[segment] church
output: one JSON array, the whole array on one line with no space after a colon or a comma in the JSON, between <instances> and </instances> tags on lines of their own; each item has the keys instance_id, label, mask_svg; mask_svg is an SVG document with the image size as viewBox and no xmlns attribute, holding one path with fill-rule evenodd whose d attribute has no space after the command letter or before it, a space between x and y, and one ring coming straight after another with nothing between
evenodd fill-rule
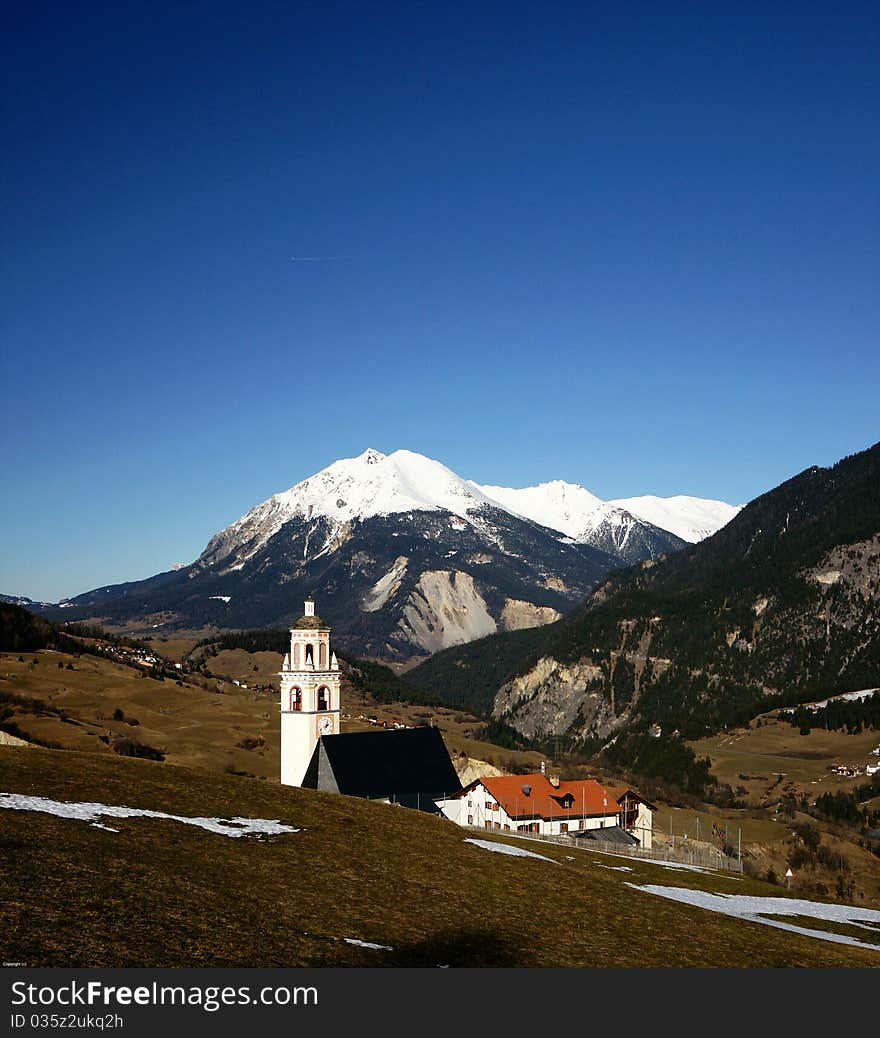
<instances>
[{"instance_id":1,"label":"church","mask_svg":"<svg viewBox=\"0 0 880 1038\"><path fill-rule=\"evenodd\" d=\"M330 627L316 614L312 598L305 600L304 613L290 629L291 641L280 672L281 702L281 783L396 803L439 814L436 802L453 796L462 788L439 730L432 727L386 731L340 733L340 671L337 658L330 646Z\"/></svg>"}]
</instances>

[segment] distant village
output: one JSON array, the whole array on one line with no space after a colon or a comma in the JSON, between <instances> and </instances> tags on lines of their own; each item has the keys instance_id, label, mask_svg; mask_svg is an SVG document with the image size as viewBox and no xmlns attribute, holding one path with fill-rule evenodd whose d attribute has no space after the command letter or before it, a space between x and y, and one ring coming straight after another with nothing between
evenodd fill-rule
<instances>
[{"instance_id":1,"label":"distant village","mask_svg":"<svg viewBox=\"0 0 880 1038\"><path fill-rule=\"evenodd\" d=\"M143 646L133 646L120 642L96 639L92 647L95 653L126 666L137 666L164 670L169 667L169 661L155 654ZM184 673L188 672L189 668L180 663L173 663L172 667L179 672Z\"/></svg>"}]
</instances>

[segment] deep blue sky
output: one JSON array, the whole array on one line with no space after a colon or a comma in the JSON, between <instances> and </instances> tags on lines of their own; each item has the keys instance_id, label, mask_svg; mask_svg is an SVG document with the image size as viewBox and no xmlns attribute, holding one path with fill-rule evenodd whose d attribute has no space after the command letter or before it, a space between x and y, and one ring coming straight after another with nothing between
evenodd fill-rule
<instances>
[{"instance_id":1,"label":"deep blue sky","mask_svg":"<svg viewBox=\"0 0 880 1038\"><path fill-rule=\"evenodd\" d=\"M109 582L146 576L197 556L209 536L265 497L366 446L419 450L477 481L523 485L557 477L580 482L602 497L684 493L743 502L812 464L828 464L879 439L878 185L880 181L880 15L876 4L337 4L13 4L3 35L2 436L0 591L53 600Z\"/></svg>"}]
</instances>

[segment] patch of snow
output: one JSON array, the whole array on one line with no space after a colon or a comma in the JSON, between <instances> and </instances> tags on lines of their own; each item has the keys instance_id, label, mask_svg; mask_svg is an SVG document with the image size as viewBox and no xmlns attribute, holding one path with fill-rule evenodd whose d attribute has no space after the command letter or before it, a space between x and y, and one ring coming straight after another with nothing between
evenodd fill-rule
<instances>
[{"instance_id":1,"label":"patch of snow","mask_svg":"<svg viewBox=\"0 0 880 1038\"><path fill-rule=\"evenodd\" d=\"M138 817L171 820L201 828L207 831L233 838L260 834L275 835L300 832L298 828L285 825L276 820L241 818L222 819L213 817L195 817L174 815L163 812L88 802L62 802L35 796L7 793L0 793L0 809L30 811L50 814L57 817L77 820L95 824L102 818L131 818Z\"/></svg>"},{"instance_id":2,"label":"patch of snow","mask_svg":"<svg viewBox=\"0 0 880 1038\"><path fill-rule=\"evenodd\" d=\"M846 693L835 695L821 701L804 704L805 708L814 711L827 706L830 702L845 701L855 701L867 699L880 691L879 687L870 689Z\"/></svg>"},{"instance_id":3,"label":"patch of snow","mask_svg":"<svg viewBox=\"0 0 880 1038\"><path fill-rule=\"evenodd\" d=\"M393 947L375 943L362 941L357 939L349 938L343 938L344 943L355 946L375 950L379 950L394 951Z\"/></svg>"},{"instance_id":4,"label":"patch of snow","mask_svg":"<svg viewBox=\"0 0 880 1038\"><path fill-rule=\"evenodd\" d=\"M634 871L632 867L628 866L614 866L606 865L595 861L591 864L597 865L595 866L606 869L615 871L630 872Z\"/></svg>"},{"instance_id":5,"label":"patch of snow","mask_svg":"<svg viewBox=\"0 0 880 1038\"><path fill-rule=\"evenodd\" d=\"M833 942L880 951L880 945L863 942L854 937L765 918L769 915L784 915L808 917L860 927L877 935L876 928L865 923L880 924L880 911L841 904L826 904L800 899L729 894L721 894L683 888L627 883L629 887L683 903L734 917Z\"/></svg>"},{"instance_id":6,"label":"patch of snow","mask_svg":"<svg viewBox=\"0 0 880 1038\"><path fill-rule=\"evenodd\" d=\"M471 838L467 838L464 842L477 846L483 849L512 856L532 858L550 862L556 864L554 859L514 846L508 844Z\"/></svg>"},{"instance_id":7,"label":"patch of snow","mask_svg":"<svg viewBox=\"0 0 880 1038\"><path fill-rule=\"evenodd\" d=\"M213 600L220 600L227 604L231 601L231 596L214 595L215 596L207 596Z\"/></svg>"},{"instance_id":8,"label":"patch of snow","mask_svg":"<svg viewBox=\"0 0 880 1038\"><path fill-rule=\"evenodd\" d=\"M641 863L655 865L675 870L680 870L689 871L706 874L715 874L715 870L708 868L680 862L668 861L660 859L642 858L637 859Z\"/></svg>"}]
</instances>

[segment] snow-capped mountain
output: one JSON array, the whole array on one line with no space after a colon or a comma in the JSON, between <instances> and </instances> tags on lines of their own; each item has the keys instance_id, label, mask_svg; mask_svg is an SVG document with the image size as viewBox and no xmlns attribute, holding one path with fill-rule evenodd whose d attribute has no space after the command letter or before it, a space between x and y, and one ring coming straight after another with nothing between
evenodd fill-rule
<instances>
[{"instance_id":1,"label":"snow-capped mountain","mask_svg":"<svg viewBox=\"0 0 880 1038\"><path fill-rule=\"evenodd\" d=\"M587 594L621 558L513 513L435 460L404 450L387 456L370 449L356 458L342 460L257 506L213 537L195 564L136 583L102 588L72 600L77 615L97 616L146 627L201 627L207 625L230 628L283 626L299 615L305 594L314 593L321 615L332 625L339 645L361 654L400 658L430 652L495 632L551 623Z\"/></svg>"},{"instance_id":2,"label":"snow-capped mountain","mask_svg":"<svg viewBox=\"0 0 880 1038\"><path fill-rule=\"evenodd\" d=\"M145 626L234 628L283 626L298 615L306 593L315 594L321 615L333 625L338 644L356 653L388 657L430 652L489 634L550 623L587 595L611 569L682 548L682 539L596 497L582 487L558 481L523 490L479 485L464 479L437 461L403 449L387 455L371 449L354 458L343 459L258 505L214 536L195 563L137 583L101 588L72 600L65 617L96 616Z\"/></svg>"},{"instance_id":3,"label":"snow-capped mountain","mask_svg":"<svg viewBox=\"0 0 880 1038\"><path fill-rule=\"evenodd\" d=\"M565 534L578 543L592 545L620 558L622 563L633 563L684 547L683 540L670 531L638 517L613 503L603 501L580 485L557 480L522 489L470 484L475 488L500 503L510 511Z\"/></svg>"},{"instance_id":4,"label":"snow-capped mountain","mask_svg":"<svg viewBox=\"0 0 880 1038\"><path fill-rule=\"evenodd\" d=\"M295 517L308 520L321 516L329 521L329 532L324 543L311 545L318 555L331 550L343 529L353 521L407 512L445 510L471 524L479 525L481 508L499 508L558 532L578 543L592 545L618 558L621 563L631 563L684 547L678 533L609 501L605 502L581 486L558 480L521 490L466 481L441 463L405 449L386 456L371 448L356 458L340 460L286 491L274 495L212 538L199 561L235 567L247 561L286 523ZM732 509L721 502L702 502L695 498L666 499L669 521L691 529L675 511L679 502L687 502L691 514L701 515L702 528L709 530L713 508ZM656 499L659 514L665 501Z\"/></svg>"},{"instance_id":5,"label":"snow-capped mountain","mask_svg":"<svg viewBox=\"0 0 880 1038\"><path fill-rule=\"evenodd\" d=\"M684 496L675 496L664 498L653 496L642 496L610 501L609 504L625 510L645 521L675 534L689 543L696 543L712 535L725 525L742 509L743 505L735 506L722 501Z\"/></svg>"},{"instance_id":6,"label":"snow-capped mountain","mask_svg":"<svg viewBox=\"0 0 880 1038\"><path fill-rule=\"evenodd\" d=\"M216 563L232 555L237 563L250 557L287 522L294 518L310 520L320 516L328 520L331 532L323 544L314 546L318 555L330 549L342 528L351 521L408 512L445 510L469 523L476 520L469 514L486 506L503 507L440 463L414 452L399 450L387 456L372 448L355 458L340 460L284 492L274 495L212 538L201 557L202 561Z\"/></svg>"}]
</instances>

